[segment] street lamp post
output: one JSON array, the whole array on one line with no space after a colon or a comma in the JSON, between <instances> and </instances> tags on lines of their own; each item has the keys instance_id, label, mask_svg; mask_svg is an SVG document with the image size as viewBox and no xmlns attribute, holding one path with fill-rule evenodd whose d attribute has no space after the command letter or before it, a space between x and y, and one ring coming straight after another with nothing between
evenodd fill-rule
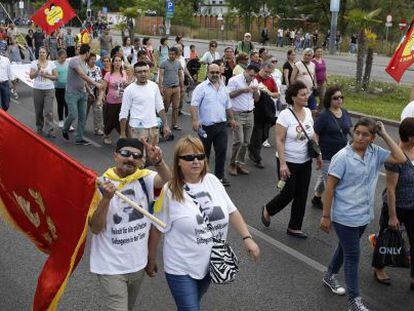
<instances>
[{"instance_id":1,"label":"street lamp post","mask_svg":"<svg viewBox=\"0 0 414 311\"><path fill-rule=\"evenodd\" d=\"M336 52L335 42L336 38L337 27L338 15L340 8L340 0L331 0L330 2L331 20L331 27L329 39L329 50L330 54L334 55Z\"/></svg>"}]
</instances>

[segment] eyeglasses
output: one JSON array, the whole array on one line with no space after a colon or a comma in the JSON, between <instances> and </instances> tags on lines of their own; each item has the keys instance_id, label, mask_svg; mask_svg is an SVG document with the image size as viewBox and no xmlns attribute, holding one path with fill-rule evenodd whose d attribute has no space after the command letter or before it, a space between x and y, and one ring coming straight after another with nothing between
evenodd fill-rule
<instances>
[{"instance_id":1,"label":"eyeglasses","mask_svg":"<svg viewBox=\"0 0 414 311\"><path fill-rule=\"evenodd\" d=\"M121 150L117 153L123 157L128 158L131 156L136 160L141 159L143 158L143 154L139 152L132 152L128 150Z\"/></svg>"},{"instance_id":2,"label":"eyeglasses","mask_svg":"<svg viewBox=\"0 0 414 311\"><path fill-rule=\"evenodd\" d=\"M334 100L342 99L343 101L344 97L345 96L340 95L342 96L335 96L331 98Z\"/></svg>"},{"instance_id":3,"label":"eyeglasses","mask_svg":"<svg viewBox=\"0 0 414 311\"><path fill-rule=\"evenodd\" d=\"M217 45L210 45L210 47L217 47Z\"/></svg>"},{"instance_id":4,"label":"eyeglasses","mask_svg":"<svg viewBox=\"0 0 414 311\"><path fill-rule=\"evenodd\" d=\"M200 161L204 160L206 157L207 156L203 153L204 154L192 154L180 156L178 156L178 158L188 162L191 162L195 160L196 159Z\"/></svg>"},{"instance_id":5,"label":"eyeglasses","mask_svg":"<svg viewBox=\"0 0 414 311\"><path fill-rule=\"evenodd\" d=\"M209 74L220 74L220 72L218 71L210 71Z\"/></svg>"}]
</instances>

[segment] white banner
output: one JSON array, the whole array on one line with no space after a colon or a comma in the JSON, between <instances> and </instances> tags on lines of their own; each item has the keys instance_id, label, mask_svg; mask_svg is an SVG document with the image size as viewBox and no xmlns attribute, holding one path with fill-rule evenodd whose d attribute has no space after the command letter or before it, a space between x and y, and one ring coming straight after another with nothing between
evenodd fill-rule
<instances>
[{"instance_id":1,"label":"white banner","mask_svg":"<svg viewBox=\"0 0 414 311\"><path fill-rule=\"evenodd\" d=\"M33 81L29 76L31 64L29 63L27 64L11 64L11 68L12 76L13 76L23 82L30 87L33 88Z\"/></svg>"}]
</instances>

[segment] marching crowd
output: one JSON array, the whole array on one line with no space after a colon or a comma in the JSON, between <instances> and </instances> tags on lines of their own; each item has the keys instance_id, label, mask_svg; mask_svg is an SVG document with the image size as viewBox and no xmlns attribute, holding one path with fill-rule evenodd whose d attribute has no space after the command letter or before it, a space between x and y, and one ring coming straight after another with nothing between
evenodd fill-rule
<instances>
[{"instance_id":1,"label":"marching crowd","mask_svg":"<svg viewBox=\"0 0 414 311\"><path fill-rule=\"evenodd\" d=\"M155 276L157 271L157 246L163 233L163 261L166 280L179 310L200 310L200 300L207 290L213 277L209 271L212 249L218 239L225 241L229 224L241 235L246 250L253 260L258 261L260 251L239 211L224 188L230 185L225 172L233 176L249 174L247 156L257 168L263 169L261 148L268 145L269 131L273 128L276 134L278 194L258 211L263 225L269 227L274 216L291 203L291 215L286 234L299 239L306 239L307 235L302 229L314 158L319 172L311 205L322 209L320 228L328 233L333 228L340 240L323 278L324 284L335 294L349 296L349 310L368 310L361 299L358 280L360 239L366 227L374 218L374 196L380 169L385 165L387 176L387 188L384 193L381 226L398 230L401 222L405 225L410 245L414 246L414 115L411 111L399 127L400 143L395 143L381 122L362 117L353 125L349 114L343 107L344 97L340 88L335 86L327 88L327 70L322 47L304 48L302 56L298 60L294 49L288 50L285 63L279 70L277 59L264 48L256 49L248 32L236 46L227 46L221 56L216 41L209 42L208 51L199 56L194 46L185 46L182 37L177 36L173 45L167 37L161 38L157 49L153 45L153 39L124 38L122 46L114 45L108 32L102 33L99 60L87 43L77 44L68 28L66 38L56 50L52 44L34 45L34 57L30 69L30 78L34 80L33 93L37 132L49 138L56 137L53 109L56 97L59 125L64 140L70 140L70 132L76 130L75 143L79 145L91 144L84 136L88 114L92 109L93 133L102 137L104 144L111 145L115 129L118 133L114 156L115 166L103 173L102 197L97 209L90 211L89 224L93 234L90 259L91 271L96 274L104 292L105 305L108 310L132 310L144 275ZM182 131L180 123L187 101L190 105L192 128L196 135L182 136L175 145L172 165L168 166L158 145L160 139L174 140L174 133ZM6 111L9 105L9 81L15 80L10 70L14 41L11 35L9 60L0 56L0 91L2 107ZM164 222L166 226L154 225L138 211L115 195L116 189ZM382 284L391 284L382 264L373 262L375 278ZM227 148L229 127L232 139L230 161L226 171ZM339 285L336 275L343 264L346 286ZM411 289L414 289L414 247L411 248ZM379 135L390 149L383 149L372 142ZM213 161L209 154L214 147L214 174L210 173L208 167Z\"/></svg>"}]
</instances>

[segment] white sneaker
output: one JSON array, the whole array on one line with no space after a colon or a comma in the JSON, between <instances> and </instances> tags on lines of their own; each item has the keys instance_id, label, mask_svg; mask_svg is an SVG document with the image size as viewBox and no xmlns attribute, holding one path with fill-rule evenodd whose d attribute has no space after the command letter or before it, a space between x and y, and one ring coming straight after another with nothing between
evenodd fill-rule
<instances>
[{"instance_id":1,"label":"white sneaker","mask_svg":"<svg viewBox=\"0 0 414 311\"><path fill-rule=\"evenodd\" d=\"M262 145L262 146L266 148L270 148L271 146L271 144L267 141L269 140L265 140Z\"/></svg>"},{"instance_id":2,"label":"white sneaker","mask_svg":"<svg viewBox=\"0 0 414 311\"><path fill-rule=\"evenodd\" d=\"M70 125L69 132L71 132L75 131L75 129L72 125L71 127Z\"/></svg>"},{"instance_id":3,"label":"white sneaker","mask_svg":"<svg viewBox=\"0 0 414 311\"><path fill-rule=\"evenodd\" d=\"M349 311L369 311L369 310L363 303L361 297L357 297L355 298L350 300L349 303Z\"/></svg>"},{"instance_id":4,"label":"white sneaker","mask_svg":"<svg viewBox=\"0 0 414 311\"><path fill-rule=\"evenodd\" d=\"M64 121L59 121L58 123L58 127L61 128L63 128L64 124Z\"/></svg>"},{"instance_id":5,"label":"white sneaker","mask_svg":"<svg viewBox=\"0 0 414 311\"><path fill-rule=\"evenodd\" d=\"M329 287L334 294L342 296L343 294L344 296L346 291L344 287L340 285L338 281L333 274L328 274L330 273L326 272L325 271L323 279L323 283L328 287Z\"/></svg>"}]
</instances>

